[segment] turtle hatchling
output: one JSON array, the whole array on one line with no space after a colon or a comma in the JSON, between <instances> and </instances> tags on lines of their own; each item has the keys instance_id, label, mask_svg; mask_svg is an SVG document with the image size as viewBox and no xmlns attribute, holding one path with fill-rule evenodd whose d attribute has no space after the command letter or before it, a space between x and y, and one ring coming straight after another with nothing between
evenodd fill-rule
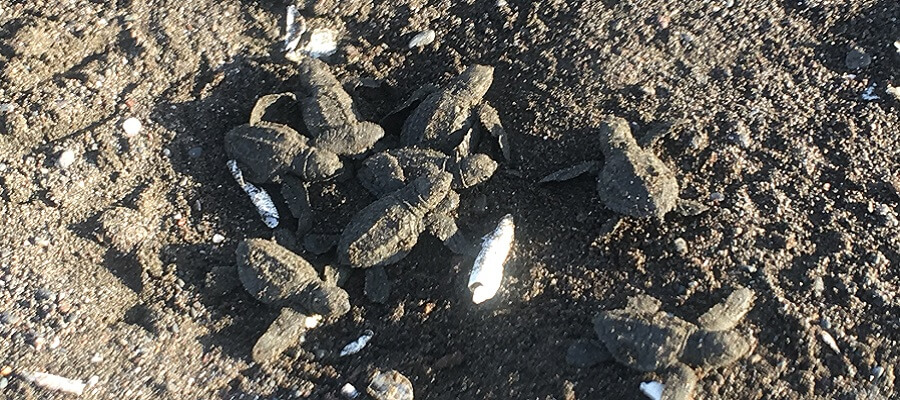
<instances>
[{"instance_id":1,"label":"turtle hatchling","mask_svg":"<svg viewBox=\"0 0 900 400\"><path fill-rule=\"evenodd\" d=\"M696 215L707 209L700 203L679 198L679 186L673 171L652 152L640 147L633 136L627 120L611 116L600 125L601 147L604 157L604 163L597 176L597 187L599 198L607 208L622 215L640 218L655 216L662 219L664 215L673 210L684 215ZM597 171L598 163L589 161L556 172L542 179L540 183L569 180L583 174Z\"/></svg>"},{"instance_id":2,"label":"turtle hatchling","mask_svg":"<svg viewBox=\"0 0 900 400\"><path fill-rule=\"evenodd\" d=\"M343 231L339 240L337 250L338 262L356 268L366 268L389 265L405 257L418 241L418 237L426 228L426 215L443 203L448 196L452 177L449 173L435 170L417 178L398 190L382 197L356 213Z\"/></svg>"},{"instance_id":3,"label":"turtle hatchling","mask_svg":"<svg viewBox=\"0 0 900 400\"><path fill-rule=\"evenodd\" d=\"M477 121L499 142L504 158L509 159L509 148L505 132L500 122L497 111L482 100L492 82L494 68L490 66L472 65L441 89L428 94L426 90L419 90L413 97L426 96L406 120L401 130L401 142L405 145L414 145L435 149L448 154L466 155L471 153L472 147L477 142L472 128ZM406 104L415 102L415 98Z\"/></svg>"},{"instance_id":4,"label":"turtle hatchling","mask_svg":"<svg viewBox=\"0 0 900 400\"><path fill-rule=\"evenodd\" d=\"M312 265L300 256L272 241L263 239L245 239L236 248L236 260L238 268L238 276L246 291L259 301L283 308L280 314L253 348L253 359L258 362L264 362L276 356L296 342L307 328L314 327L320 318L315 316L338 317L350 310L349 295L333 282L322 280Z\"/></svg>"},{"instance_id":5,"label":"turtle hatchling","mask_svg":"<svg viewBox=\"0 0 900 400\"><path fill-rule=\"evenodd\" d=\"M362 185L371 193L379 198L404 186L410 181L422 175L431 170L443 170L452 174L451 189L466 189L487 181L497 169L497 163L485 154L478 153L459 158L449 156L436 150L414 147L404 147L384 151L373 155L364 161L361 167L357 172L357 177Z\"/></svg>"},{"instance_id":6,"label":"turtle hatchling","mask_svg":"<svg viewBox=\"0 0 900 400\"><path fill-rule=\"evenodd\" d=\"M698 378L694 368L705 371L731 364L749 353L753 344L753 339L743 335L734 329L752 307L754 295L750 289L741 288L731 293L725 301L713 307L700 317L697 324L692 324L668 313L659 310L660 301L645 295L631 297L625 309L602 311L593 320L594 328L599 340L584 340L576 342L568 349L567 362L577 367L588 367L603 361L613 360L639 371L655 371L667 373L662 399L671 400L690 400Z\"/></svg>"},{"instance_id":7,"label":"turtle hatchling","mask_svg":"<svg viewBox=\"0 0 900 400\"><path fill-rule=\"evenodd\" d=\"M312 138L312 145L318 148L328 150L340 155L359 155L370 149L384 134L383 128L374 122L363 121L353 105L353 100L330 71L325 63L313 58L304 58L300 63L304 97L300 99L303 120Z\"/></svg>"},{"instance_id":8,"label":"turtle hatchling","mask_svg":"<svg viewBox=\"0 0 900 400\"><path fill-rule=\"evenodd\" d=\"M231 158L238 162L247 180L256 183L265 183L289 171L306 180L319 180L331 178L339 172L343 165L335 153L311 146L306 138L287 125L264 121L259 121L254 124L243 124L232 129L225 135L225 149Z\"/></svg>"}]
</instances>

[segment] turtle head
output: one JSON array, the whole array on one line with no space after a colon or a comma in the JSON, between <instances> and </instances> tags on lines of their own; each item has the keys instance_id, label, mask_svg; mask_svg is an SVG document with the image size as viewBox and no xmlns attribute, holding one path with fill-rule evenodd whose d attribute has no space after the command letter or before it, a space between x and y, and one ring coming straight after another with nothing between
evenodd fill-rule
<instances>
[{"instance_id":1,"label":"turtle head","mask_svg":"<svg viewBox=\"0 0 900 400\"><path fill-rule=\"evenodd\" d=\"M338 317L348 312L350 308L349 297L346 291L336 286L323 286L312 292L307 304L303 304L308 312L325 316L333 316Z\"/></svg>"},{"instance_id":2,"label":"turtle head","mask_svg":"<svg viewBox=\"0 0 900 400\"><path fill-rule=\"evenodd\" d=\"M295 158L292 164L292 168L295 173L306 180L324 180L335 176L343 167L341 160L335 153L329 151L313 148L308 148Z\"/></svg>"},{"instance_id":3,"label":"turtle head","mask_svg":"<svg viewBox=\"0 0 900 400\"><path fill-rule=\"evenodd\" d=\"M618 117L609 117L602 122L599 129L601 144L601 149L606 156L612 149L620 149L622 150L638 146L632 134L629 124L625 119Z\"/></svg>"},{"instance_id":4,"label":"turtle head","mask_svg":"<svg viewBox=\"0 0 900 400\"><path fill-rule=\"evenodd\" d=\"M499 165L488 156L484 154L478 153L466 157L460 160L454 173L453 188L464 189L477 185L486 181L493 175Z\"/></svg>"}]
</instances>

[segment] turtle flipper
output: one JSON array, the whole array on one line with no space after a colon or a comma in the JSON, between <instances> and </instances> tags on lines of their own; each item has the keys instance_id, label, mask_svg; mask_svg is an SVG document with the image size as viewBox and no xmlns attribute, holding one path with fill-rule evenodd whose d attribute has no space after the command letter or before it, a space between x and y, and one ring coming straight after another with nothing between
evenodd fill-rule
<instances>
[{"instance_id":1,"label":"turtle flipper","mask_svg":"<svg viewBox=\"0 0 900 400\"><path fill-rule=\"evenodd\" d=\"M754 294L749 288L740 288L731 293L725 301L712 307L705 313L698 318L698 325L702 328L711 331L719 331L728 330L736 326L744 317L752 307L754 299Z\"/></svg>"},{"instance_id":2,"label":"turtle flipper","mask_svg":"<svg viewBox=\"0 0 900 400\"><path fill-rule=\"evenodd\" d=\"M570 180L578 177L584 174L591 173L595 173L599 170L600 164L596 161L585 161L569 167L559 170L544 177L537 183L542 184L552 182L560 182Z\"/></svg>"},{"instance_id":3,"label":"turtle flipper","mask_svg":"<svg viewBox=\"0 0 900 400\"><path fill-rule=\"evenodd\" d=\"M571 344L567 350L566 359L567 364L575 367L582 368L590 367L600 363L613 360L612 355L602 342L590 339L582 339Z\"/></svg>"},{"instance_id":4,"label":"turtle flipper","mask_svg":"<svg viewBox=\"0 0 900 400\"><path fill-rule=\"evenodd\" d=\"M473 248L472 244L462 233L458 228L453 218L446 214L442 213L429 213L425 219L426 229L438 239L442 241L446 247L454 253L463 255L471 253Z\"/></svg>"},{"instance_id":5,"label":"turtle flipper","mask_svg":"<svg viewBox=\"0 0 900 400\"><path fill-rule=\"evenodd\" d=\"M507 133L503 127L496 109L486 103L481 103L476 109L475 111L481 124L488 133L497 140L502 154L505 160L509 161L511 156Z\"/></svg>"},{"instance_id":6,"label":"turtle flipper","mask_svg":"<svg viewBox=\"0 0 900 400\"><path fill-rule=\"evenodd\" d=\"M679 198L676 202L675 206L673 210L678 214L686 217L695 216L701 214L709 209L709 207L699 201L683 199Z\"/></svg>"},{"instance_id":7,"label":"turtle flipper","mask_svg":"<svg viewBox=\"0 0 900 400\"><path fill-rule=\"evenodd\" d=\"M261 121L276 122L281 122L279 116L272 114L277 112L277 103L284 99L290 99L293 103L297 103L297 96L291 92L285 92L283 93L269 94L260 97L255 104L251 112L249 120L249 125L258 125Z\"/></svg>"},{"instance_id":8,"label":"turtle flipper","mask_svg":"<svg viewBox=\"0 0 900 400\"><path fill-rule=\"evenodd\" d=\"M267 362L273 359L282 353L288 348L298 343L305 332L316 325L313 325L319 321L314 317L308 316L292 309L286 307L281 309L279 316L272 323L261 337L257 341L252 350L252 357L255 362L262 364Z\"/></svg>"},{"instance_id":9,"label":"turtle flipper","mask_svg":"<svg viewBox=\"0 0 900 400\"><path fill-rule=\"evenodd\" d=\"M666 369L665 387L662 394L661 400L691 400L693 397L693 392L698 380L694 371L685 364L677 363Z\"/></svg>"}]
</instances>

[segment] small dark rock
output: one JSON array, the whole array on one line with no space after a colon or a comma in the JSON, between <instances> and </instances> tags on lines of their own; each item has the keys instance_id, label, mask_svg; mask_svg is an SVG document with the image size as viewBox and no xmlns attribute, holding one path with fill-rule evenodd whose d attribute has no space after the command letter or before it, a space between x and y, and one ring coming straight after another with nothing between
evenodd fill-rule
<instances>
[{"instance_id":1,"label":"small dark rock","mask_svg":"<svg viewBox=\"0 0 900 400\"><path fill-rule=\"evenodd\" d=\"M848 68L852 70L856 70L868 67L872 61L872 57L866 53L864 49L857 47L853 47L847 52L845 59L845 64Z\"/></svg>"}]
</instances>

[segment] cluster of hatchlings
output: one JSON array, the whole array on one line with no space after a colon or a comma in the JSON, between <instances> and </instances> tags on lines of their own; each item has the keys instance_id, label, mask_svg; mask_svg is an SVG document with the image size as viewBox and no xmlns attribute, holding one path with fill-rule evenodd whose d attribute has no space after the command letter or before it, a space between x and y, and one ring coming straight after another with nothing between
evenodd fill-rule
<instances>
[{"instance_id":1,"label":"cluster of hatchlings","mask_svg":"<svg viewBox=\"0 0 900 400\"><path fill-rule=\"evenodd\" d=\"M225 135L225 147L237 176L254 184L279 184L288 209L299 222L300 235L305 234L311 214L306 184L330 179L353 169L358 182L377 199L354 215L335 242L336 262L342 266L366 269L366 287L378 292L374 281L386 279L383 268L407 256L422 233L429 232L456 253L467 254L474 248L456 225L453 215L461 200L457 191L484 183L499 166L488 154L474 152L491 136L506 160L511 148L496 111L482 100L492 81L493 67L472 65L442 88L426 86L394 110L397 115L409 114L397 139L387 141L382 126L361 119L353 100L323 62L309 57L298 62L302 82L300 91L262 96L253 109L249 123L233 128ZM699 327L658 311L658 301L638 297L624 311L602 311L595 321L600 341L575 343L569 356L601 360L610 358L641 370L670 370L674 377L663 398L688 398L696 378L687 365L705 367L728 364L747 353L750 342L730 332L752 303L752 293L743 288L704 318ZM268 239L244 239L236 251L239 278L246 290L259 300L282 308L282 313L254 348L254 359L264 360L277 354L307 326L315 325L311 315L340 316L350 310L349 297L333 278L321 279L316 269L302 257ZM653 153L638 146L625 119L611 117L601 124L603 163L587 162L548 175L541 183L567 180L588 172L597 173L598 196L607 208L624 216L661 218L670 211L693 215L704 210L701 204L680 199L674 173ZM303 117L299 127L271 121L275 104L289 103ZM268 226L278 224L277 218L266 218ZM382 143L400 143L389 147Z\"/></svg>"}]
</instances>

